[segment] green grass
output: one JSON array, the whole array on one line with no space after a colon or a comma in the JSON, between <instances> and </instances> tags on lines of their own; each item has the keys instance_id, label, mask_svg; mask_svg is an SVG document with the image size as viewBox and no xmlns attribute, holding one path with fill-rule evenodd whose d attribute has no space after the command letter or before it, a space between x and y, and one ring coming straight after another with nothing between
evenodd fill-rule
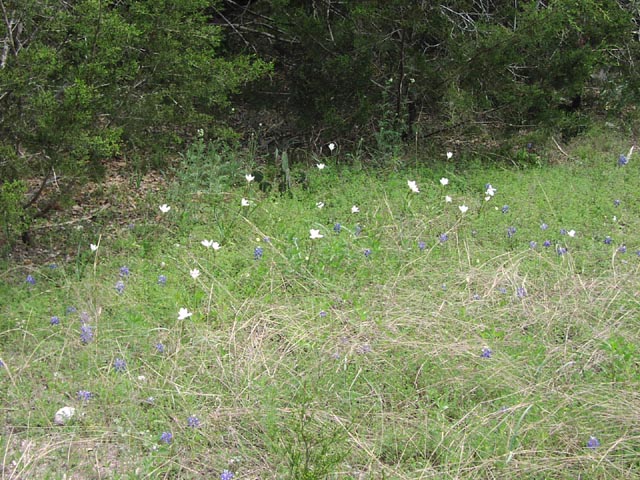
<instances>
[{"instance_id":1,"label":"green grass","mask_svg":"<svg viewBox=\"0 0 640 480\"><path fill-rule=\"evenodd\" d=\"M0 278L0 371L2 478L219 478L224 468L234 472L236 479L275 478L306 479L469 479L473 478L588 479L640 478L640 324L638 316L640 225L637 185L640 168L635 155L623 169L616 166L617 156L630 148L625 139L596 131L565 149L572 157L554 165L521 156L515 165L487 166L478 162L436 161L429 158L402 171L373 170L329 160L325 170L302 166L292 177L306 179L289 194L263 191L245 181L243 168L230 183L209 189L189 183L198 172L182 172L182 182L148 200L146 220L116 232L105 223L87 227L78 238L76 259L56 267L9 264ZM76 414L66 425L53 425L54 412L65 405L76 407ZM80 312L86 312L94 337L88 344L80 340ZM217 253L200 245L202 239L216 240L223 246ZM494 199L483 200L486 182L498 189ZM187 307L194 316L178 321L178 309ZM410 193L406 180L417 180L421 193ZM172 211L160 216L157 205L169 202ZM317 228L325 237L311 241L308 230ZM172 444L160 442L162 432L172 432ZM601 446L587 449L589 437L596 436ZM126 371L114 371L117 359L126 361ZM80 389L93 393L89 401L78 399ZM187 418L197 416L200 426L188 427ZM126 287L120 295L114 287L120 279ZM576 230L575 237L560 234L560 229ZM127 265L131 275L120 277L120 267ZM37 280L32 287L24 281L28 273ZM262 259L254 259L255 247L263 248ZM194 281L189 272L196 267L202 273ZM242 197L251 199L251 207L240 207ZM102 235L97 253L88 249ZM158 284L158 275L167 275L166 285ZM481 356L484 347L491 349L490 359Z\"/></svg>"}]
</instances>

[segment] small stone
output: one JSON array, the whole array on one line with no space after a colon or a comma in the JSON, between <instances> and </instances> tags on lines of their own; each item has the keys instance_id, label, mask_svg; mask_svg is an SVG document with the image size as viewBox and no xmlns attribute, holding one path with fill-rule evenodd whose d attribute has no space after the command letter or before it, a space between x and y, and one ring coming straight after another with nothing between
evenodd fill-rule
<instances>
[{"instance_id":1,"label":"small stone","mask_svg":"<svg viewBox=\"0 0 640 480\"><path fill-rule=\"evenodd\" d=\"M73 407L65 406L57 411L54 417L54 425L64 425L74 416L75 412L75 408Z\"/></svg>"}]
</instances>

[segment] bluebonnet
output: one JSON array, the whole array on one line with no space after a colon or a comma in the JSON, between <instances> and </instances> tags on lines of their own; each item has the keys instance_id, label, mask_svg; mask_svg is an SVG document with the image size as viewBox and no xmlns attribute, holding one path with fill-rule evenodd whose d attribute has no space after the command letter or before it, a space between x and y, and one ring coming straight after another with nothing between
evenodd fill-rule
<instances>
[{"instance_id":1,"label":"bluebonnet","mask_svg":"<svg viewBox=\"0 0 640 480\"><path fill-rule=\"evenodd\" d=\"M200 421L197 417L192 415L187 418L187 426L192 428L196 428L200 426Z\"/></svg>"},{"instance_id":2,"label":"bluebonnet","mask_svg":"<svg viewBox=\"0 0 640 480\"><path fill-rule=\"evenodd\" d=\"M563 228L561 229L560 230L560 234L563 235L567 235L567 230Z\"/></svg>"},{"instance_id":3,"label":"bluebonnet","mask_svg":"<svg viewBox=\"0 0 640 480\"><path fill-rule=\"evenodd\" d=\"M159 342L155 346L157 352L159 353L163 353L165 352L165 348L163 344Z\"/></svg>"},{"instance_id":4,"label":"bluebonnet","mask_svg":"<svg viewBox=\"0 0 640 480\"><path fill-rule=\"evenodd\" d=\"M77 396L79 400L83 401L87 401L91 399L93 395L92 394L91 392L85 390L81 390L77 392Z\"/></svg>"},{"instance_id":5,"label":"bluebonnet","mask_svg":"<svg viewBox=\"0 0 640 480\"><path fill-rule=\"evenodd\" d=\"M50 324L53 325L58 325L60 324L60 320L59 317L55 316L52 316L50 320Z\"/></svg>"},{"instance_id":6,"label":"bluebonnet","mask_svg":"<svg viewBox=\"0 0 640 480\"><path fill-rule=\"evenodd\" d=\"M323 310L324 311L320 311L319 316L323 318L327 316L327 312Z\"/></svg>"},{"instance_id":7,"label":"bluebonnet","mask_svg":"<svg viewBox=\"0 0 640 480\"><path fill-rule=\"evenodd\" d=\"M548 248L549 246L550 248L551 244L550 240L546 240L543 242L543 246Z\"/></svg>"},{"instance_id":8,"label":"bluebonnet","mask_svg":"<svg viewBox=\"0 0 640 480\"><path fill-rule=\"evenodd\" d=\"M254 260L258 260L262 258L263 254L263 248L261 247L256 247L254 250Z\"/></svg>"},{"instance_id":9,"label":"bluebonnet","mask_svg":"<svg viewBox=\"0 0 640 480\"><path fill-rule=\"evenodd\" d=\"M162 285L166 285L167 279L167 277L166 276L161 274L158 278L158 284Z\"/></svg>"},{"instance_id":10,"label":"bluebonnet","mask_svg":"<svg viewBox=\"0 0 640 480\"><path fill-rule=\"evenodd\" d=\"M335 224L333 228L334 232L339 233L340 233L341 229L342 228L340 223L335 223Z\"/></svg>"},{"instance_id":11,"label":"bluebonnet","mask_svg":"<svg viewBox=\"0 0 640 480\"><path fill-rule=\"evenodd\" d=\"M480 300L481 298L481 296L480 295L476 293L476 294L473 295L473 299L476 300Z\"/></svg>"},{"instance_id":12,"label":"bluebonnet","mask_svg":"<svg viewBox=\"0 0 640 480\"><path fill-rule=\"evenodd\" d=\"M509 207L508 205L504 205L501 210L503 214L505 214L509 211Z\"/></svg>"},{"instance_id":13,"label":"bluebonnet","mask_svg":"<svg viewBox=\"0 0 640 480\"><path fill-rule=\"evenodd\" d=\"M628 160L626 156L624 155L620 155L618 159L618 166L624 166L628 164Z\"/></svg>"},{"instance_id":14,"label":"bluebonnet","mask_svg":"<svg viewBox=\"0 0 640 480\"><path fill-rule=\"evenodd\" d=\"M36 283L36 282L35 278L31 275L27 275L26 280L25 279L26 283L27 283L31 285L35 285Z\"/></svg>"},{"instance_id":15,"label":"bluebonnet","mask_svg":"<svg viewBox=\"0 0 640 480\"><path fill-rule=\"evenodd\" d=\"M363 252L365 257L369 257L371 255L372 251L370 248L366 248Z\"/></svg>"},{"instance_id":16,"label":"bluebonnet","mask_svg":"<svg viewBox=\"0 0 640 480\"><path fill-rule=\"evenodd\" d=\"M537 245L537 242L535 241L531 241L530 240L529 245L531 249L535 249Z\"/></svg>"},{"instance_id":17,"label":"bluebonnet","mask_svg":"<svg viewBox=\"0 0 640 480\"><path fill-rule=\"evenodd\" d=\"M518 298L523 298L527 296L527 295L526 291L524 287L518 287L516 293Z\"/></svg>"},{"instance_id":18,"label":"bluebonnet","mask_svg":"<svg viewBox=\"0 0 640 480\"><path fill-rule=\"evenodd\" d=\"M355 228L354 232L355 236L359 236L362 231L362 227L359 225L358 224Z\"/></svg>"},{"instance_id":19,"label":"bluebonnet","mask_svg":"<svg viewBox=\"0 0 640 480\"><path fill-rule=\"evenodd\" d=\"M122 294L124 292L125 286L125 285L123 281L119 280L115 285L115 289L118 294Z\"/></svg>"},{"instance_id":20,"label":"bluebonnet","mask_svg":"<svg viewBox=\"0 0 640 480\"><path fill-rule=\"evenodd\" d=\"M3 361L1 359L0 362L0 368L6 367L5 366L5 365Z\"/></svg>"},{"instance_id":21,"label":"bluebonnet","mask_svg":"<svg viewBox=\"0 0 640 480\"><path fill-rule=\"evenodd\" d=\"M93 332L91 326L90 326L86 324L82 324L81 327L81 332L80 336L82 343L86 344L90 342L93 338Z\"/></svg>"},{"instance_id":22,"label":"bluebonnet","mask_svg":"<svg viewBox=\"0 0 640 480\"><path fill-rule=\"evenodd\" d=\"M83 324L89 322L90 318L88 312L84 311L80 313L80 320Z\"/></svg>"},{"instance_id":23,"label":"bluebonnet","mask_svg":"<svg viewBox=\"0 0 640 480\"><path fill-rule=\"evenodd\" d=\"M604 240L604 243L608 245L612 243L612 238L610 236L606 236Z\"/></svg>"},{"instance_id":24,"label":"bluebonnet","mask_svg":"<svg viewBox=\"0 0 640 480\"><path fill-rule=\"evenodd\" d=\"M440 243L444 243L444 242L448 241L448 235L446 233L442 233L439 237L439 239Z\"/></svg>"},{"instance_id":25,"label":"bluebonnet","mask_svg":"<svg viewBox=\"0 0 640 480\"><path fill-rule=\"evenodd\" d=\"M505 294L507 293L507 289L504 287L500 287L499 290L500 293Z\"/></svg>"},{"instance_id":26,"label":"bluebonnet","mask_svg":"<svg viewBox=\"0 0 640 480\"><path fill-rule=\"evenodd\" d=\"M73 306L68 306L66 309L66 312L67 314L74 313L78 310Z\"/></svg>"},{"instance_id":27,"label":"bluebonnet","mask_svg":"<svg viewBox=\"0 0 640 480\"><path fill-rule=\"evenodd\" d=\"M540 226L540 227L542 230L546 230L548 229L548 225L547 224L543 222Z\"/></svg>"},{"instance_id":28,"label":"bluebonnet","mask_svg":"<svg viewBox=\"0 0 640 480\"><path fill-rule=\"evenodd\" d=\"M621 253L626 253L627 249L625 245L621 245L618 249L618 252Z\"/></svg>"},{"instance_id":29,"label":"bluebonnet","mask_svg":"<svg viewBox=\"0 0 640 480\"><path fill-rule=\"evenodd\" d=\"M426 246L425 242L423 241L419 241L418 243L418 247L420 250L424 250Z\"/></svg>"},{"instance_id":30,"label":"bluebonnet","mask_svg":"<svg viewBox=\"0 0 640 480\"><path fill-rule=\"evenodd\" d=\"M516 232L517 231L515 227L511 226L507 228L507 234L508 238L511 238Z\"/></svg>"},{"instance_id":31,"label":"bluebonnet","mask_svg":"<svg viewBox=\"0 0 640 480\"><path fill-rule=\"evenodd\" d=\"M124 360L120 358L116 358L113 365L116 372L122 372L126 371L127 366L125 360Z\"/></svg>"},{"instance_id":32,"label":"bluebonnet","mask_svg":"<svg viewBox=\"0 0 640 480\"><path fill-rule=\"evenodd\" d=\"M231 480L234 478L234 474L230 471L226 469L221 473L220 478L220 480Z\"/></svg>"},{"instance_id":33,"label":"bluebonnet","mask_svg":"<svg viewBox=\"0 0 640 480\"><path fill-rule=\"evenodd\" d=\"M484 358L490 358L492 354L492 350L491 349L487 347L483 347L481 354L481 357Z\"/></svg>"},{"instance_id":34,"label":"bluebonnet","mask_svg":"<svg viewBox=\"0 0 640 480\"><path fill-rule=\"evenodd\" d=\"M618 207L620 205L621 201L619 199L615 199L614 202L614 206Z\"/></svg>"},{"instance_id":35,"label":"bluebonnet","mask_svg":"<svg viewBox=\"0 0 640 480\"><path fill-rule=\"evenodd\" d=\"M126 266L122 266L119 272L121 277L125 277L129 276L130 272L129 268Z\"/></svg>"},{"instance_id":36,"label":"bluebonnet","mask_svg":"<svg viewBox=\"0 0 640 480\"><path fill-rule=\"evenodd\" d=\"M587 443L587 447L593 449L594 449L600 446L600 442L596 437L592 436L591 435Z\"/></svg>"},{"instance_id":37,"label":"bluebonnet","mask_svg":"<svg viewBox=\"0 0 640 480\"><path fill-rule=\"evenodd\" d=\"M560 246L558 246L557 250L557 254L561 256L567 253L567 248Z\"/></svg>"},{"instance_id":38,"label":"bluebonnet","mask_svg":"<svg viewBox=\"0 0 640 480\"><path fill-rule=\"evenodd\" d=\"M164 443L169 444L172 442L173 436L171 432L165 431L167 432L163 432L160 437L160 441Z\"/></svg>"}]
</instances>

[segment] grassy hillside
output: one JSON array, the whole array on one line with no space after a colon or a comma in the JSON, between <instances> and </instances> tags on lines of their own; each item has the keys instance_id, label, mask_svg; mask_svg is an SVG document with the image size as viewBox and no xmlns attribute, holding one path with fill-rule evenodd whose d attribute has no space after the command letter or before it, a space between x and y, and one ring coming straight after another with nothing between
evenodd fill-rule
<instances>
[{"instance_id":1,"label":"grassy hillside","mask_svg":"<svg viewBox=\"0 0 640 480\"><path fill-rule=\"evenodd\" d=\"M399 171L372 170L334 155L291 174L302 181L288 194L265 192L244 177L254 166L240 163L227 177L194 160L165 191L150 195L140 222L115 230L103 222L73 233L78 255L66 264L31 266L9 264L0 277L0 371L2 479L45 478L425 479L518 478L591 479L640 478L640 324L638 314L640 285L639 156L631 155L625 165L618 157L627 155L631 140L596 131L560 153L516 154L511 164L488 167L455 151L449 160L444 153ZM76 408L73 417L54 420L55 413L64 406Z\"/></svg>"}]
</instances>

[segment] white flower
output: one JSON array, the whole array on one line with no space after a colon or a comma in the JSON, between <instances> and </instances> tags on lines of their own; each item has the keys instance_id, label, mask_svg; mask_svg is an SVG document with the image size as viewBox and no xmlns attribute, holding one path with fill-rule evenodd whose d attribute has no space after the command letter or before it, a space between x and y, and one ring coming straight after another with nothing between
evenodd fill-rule
<instances>
[{"instance_id":1,"label":"white flower","mask_svg":"<svg viewBox=\"0 0 640 480\"><path fill-rule=\"evenodd\" d=\"M465 205L461 205L460 204L459 209L462 213L466 213L468 209L469 208Z\"/></svg>"},{"instance_id":2,"label":"white flower","mask_svg":"<svg viewBox=\"0 0 640 480\"><path fill-rule=\"evenodd\" d=\"M322 209L325 205L325 203L323 202L318 202L317 201L316 206L318 209Z\"/></svg>"},{"instance_id":3,"label":"white flower","mask_svg":"<svg viewBox=\"0 0 640 480\"><path fill-rule=\"evenodd\" d=\"M198 278L200 275L200 271L198 269L194 269L189 271L191 276L194 280Z\"/></svg>"},{"instance_id":4,"label":"white flower","mask_svg":"<svg viewBox=\"0 0 640 480\"><path fill-rule=\"evenodd\" d=\"M451 203L452 201L452 197L448 196L445 196L445 202L447 203Z\"/></svg>"},{"instance_id":5,"label":"white flower","mask_svg":"<svg viewBox=\"0 0 640 480\"><path fill-rule=\"evenodd\" d=\"M489 184L485 193L489 196L494 196L497 190L492 186Z\"/></svg>"},{"instance_id":6,"label":"white flower","mask_svg":"<svg viewBox=\"0 0 640 480\"><path fill-rule=\"evenodd\" d=\"M328 147L331 152L333 152L333 151L336 147L335 143L332 142L328 144Z\"/></svg>"},{"instance_id":7,"label":"white flower","mask_svg":"<svg viewBox=\"0 0 640 480\"><path fill-rule=\"evenodd\" d=\"M314 229L310 229L310 239L316 239L323 238L323 236L324 235L320 234L320 230Z\"/></svg>"},{"instance_id":8,"label":"white flower","mask_svg":"<svg viewBox=\"0 0 640 480\"><path fill-rule=\"evenodd\" d=\"M453 155L454 154L450 151L449 150L446 154L447 159L451 159Z\"/></svg>"},{"instance_id":9,"label":"white flower","mask_svg":"<svg viewBox=\"0 0 640 480\"><path fill-rule=\"evenodd\" d=\"M490 196L486 196L485 199L485 201L489 201L492 197Z\"/></svg>"},{"instance_id":10,"label":"white flower","mask_svg":"<svg viewBox=\"0 0 640 480\"><path fill-rule=\"evenodd\" d=\"M448 185L449 181L448 178L444 177L440 179L440 182L442 186L444 186Z\"/></svg>"},{"instance_id":11,"label":"white flower","mask_svg":"<svg viewBox=\"0 0 640 480\"><path fill-rule=\"evenodd\" d=\"M208 240L204 239L206 240L201 241L201 244L207 248L213 248L214 250L218 250L221 248L218 242L214 242L213 240Z\"/></svg>"},{"instance_id":12,"label":"white flower","mask_svg":"<svg viewBox=\"0 0 640 480\"><path fill-rule=\"evenodd\" d=\"M420 190L419 189L417 185L416 181L414 181L408 180L408 185L412 192L419 193Z\"/></svg>"},{"instance_id":13,"label":"white flower","mask_svg":"<svg viewBox=\"0 0 640 480\"><path fill-rule=\"evenodd\" d=\"M353 213L354 214L359 212L360 210L358 209L360 208L355 205L354 204L351 208L351 213Z\"/></svg>"},{"instance_id":14,"label":"white flower","mask_svg":"<svg viewBox=\"0 0 640 480\"><path fill-rule=\"evenodd\" d=\"M98 245L92 244L90 244L90 248L92 252L94 252L98 250Z\"/></svg>"},{"instance_id":15,"label":"white flower","mask_svg":"<svg viewBox=\"0 0 640 480\"><path fill-rule=\"evenodd\" d=\"M242 198L241 202L241 206L244 207L248 207L250 204L249 200Z\"/></svg>"},{"instance_id":16,"label":"white flower","mask_svg":"<svg viewBox=\"0 0 640 480\"><path fill-rule=\"evenodd\" d=\"M256 178L254 176L250 174L246 174L245 177L245 178L249 184L251 182Z\"/></svg>"},{"instance_id":17,"label":"white flower","mask_svg":"<svg viewBox=\"0 0 640 480\"><path fill-rule=\"evenodd\" d=\"M167 213L172 208L169 205L165 204L161 205L160 204L159 209L160 209L162 213Z\"/></svg>"},{"instance_id":18,"label":"white flower","mask_svg":"<svg viewBox=\"0 0 640 480\"><path fill-rule=\"evenodd\" d=\"M575 237L576 233L575 230L571 229L573 230L568 231L567 234L570 237Z\"/></svg>"},{"instance_id":19,"label":"white flower","mask_svg":"<svg viewBox=\"0 0 640 480\"><path fill-rule=\"evenodd\" d=\"M186 308L180 308L178 315L178 320L183 320L192 316L193 313L188 311L188 309Z\"/></svg>"},{"instance_id":20,"label":"white flower","mask_svg":"<svg viewBox=\"0 0 640 480\"><path fill-rule=\"evenodd\" d=\"M327 166L324 163L320 163L315 166L320 170L322 170Z\"/></svg>"}]
</instances>

